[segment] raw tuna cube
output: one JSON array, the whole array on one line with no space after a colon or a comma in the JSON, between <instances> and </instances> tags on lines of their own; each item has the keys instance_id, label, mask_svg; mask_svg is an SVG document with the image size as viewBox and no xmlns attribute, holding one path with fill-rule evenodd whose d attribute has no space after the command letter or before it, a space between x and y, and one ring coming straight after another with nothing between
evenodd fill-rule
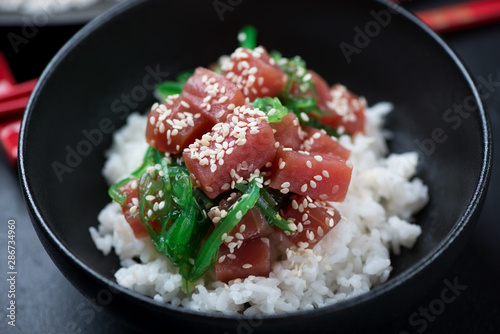
<instances>
[{"instance_id":1,"label":"raw tuna cube","mask_svg":"<svg viewBox=\"0 0 500 334\"><path fill-rule=\"evenodd\" d=\"M271 269L271 252L269 239L265 237L260 238L254 238L242 244L239 248L235 248L233 252L231 253L229 248L223 243L219 248L218 262L215 265L216 279L225 282L238 278L245 278L251 275L258 276L268 276Z\"/></svg>"},{"instance_id":2,"label":"raw tuna cube","mask_svg":"<svg viewBox=\"0 0 500 334\"><path fill-rule=\"evenodd\" d=\"M203 67L198 67L192 76L188 80L184 86L181 97L187 104L201 113L214 124L225 121L227 116L234 108L245 104L244 96L236 84L227 79L223 76Z\"/></svg>"},{"instance_id":3,"label":"raw tuna cube","mask_svg":"<svg viewBox=\"0 0 500 334\"><path fill-rule=\"evenodd\" d=\"M294 196L290 205L284 209L283 217L288 220L293 221L297 226L297 231L292 234L288 234L288 239L301 248L313 248L315 244L319 242L322 238L325 235L340 221L341 217L340 213L335 208L327 206L323 203L319 202L314 202L302 196Z\"/></svg>"},{"instance_id":4,"label":"raw tuna cube","mask_svg":"<svg viewBox=\"0 0 500 334\"><path fill-rule=\"evenodd\" d=\"M324 102L327 108L323 111L329 112L330 115L320 117L320 122L335 128L343 128L348 133L352 134L361 133L365 133L365 124L366 118L365 116L366 102L364 98L355 95L344 86L336 83L330 90L330 98Z\"/></svg>"},{"instance_id":5,"label":"raw tuna cube","mask_svg":"<svg viewBox=\"0 0 500 334\"><path fill-rule=\"evenodd\" d=\"M183 154L186 165L196 185L200 187L210 198L214 198L223 192L232 188L232 181L237 182L247 178L257 170L272 162L276 153L275 141L273 132L264 113L250 108L242 107L237 107L224 123L217 123L210 132L204 135L184 150Z\"/></svg>"},{"instance_id":6,"label":"raw tuna cube","mask_svg":"<svg viewBox=\"0 0 500 334\"><path fill-rule=\"evenodd\" d=\"M302 133L298 119L294 113L289 112L286 116L282 118L281 122L270 123L271 127L275 130L274 137L279 144L284 147L289 147L295 150L298 150L302 141Z\"/></svg>"},{"instance_id":7,"label":"raw tuna cube","mask_svg":"<svg viewBox=\"0 0 500 334\"><path fill-rule=\"evenodd\" d=\"M343 201L348 189L352 172L352 166L349 161L345 161L335 156L330 155L312 154L308 152L279 148L272 166L269 186L279 190L283 193L290 192L310 197L318 200L339 202Z\"/></svg>"},{"instance_id":8,"label":"raw tuna cube","mask_svg":"<svg viewBox=\"0 0 500 334\"><path fill-rule=\"evenodd\" d=\"M268 223L264 215L258 208L254 207L249 210L227 236L224 242L229 248L233 248L253 238L266 236L273 232L272 228ZM227 200L223 200L218 206L211 209L208 214L215 226L226 215L229 208L236 200L240 196L236 195L237 196L232 196Z\"/></svg>"},{"instance_id":9,"label":"raw tuna cube","mask_svg":"<svg viewBox=\"0 0 500 334\"><path fill-rule=\"evenodd\" d=\"M179 153L196 139L201 137L205 133L211 129L211 123L205 117L194 108L189 107L178 94L167 98L163 104L155 104L149 114L146 130L146 140L149 145L163 152L171 153L175 154Z\"/></svg>"},{"instance_id":10,"label":"raw tuna cube","mask_svg":"<svg viewBox=\"0 0 500 334\"><path fill-rule=\"evenodd\" d=\"M149 236L149 234L146 228L143 224L139 213L137 193L138 180L133 180L120 187L120 191L126 195L126 199L124 205L122 205L122 211L126 220L132 228L134 235L138 238ZM155 231L159 231L160 227L159 223L155 220L151 222L149 222Z\"/></svg>"},{"instance_id":11,"label":"raw tuna cube","mask_svg":"<svg viewBox=\"0 0 500 334\"><path fill-rule=\"evenodd\" d=\"M263 47L259 46L253 50L238 47L228 60L222 62L222 74L228 79L235 83L242 91L245 96L252 102L255 98L269 96L274 97L284 90L287 83L288 77L282 69L274 61Z\"/></svg>"}]
</instances>

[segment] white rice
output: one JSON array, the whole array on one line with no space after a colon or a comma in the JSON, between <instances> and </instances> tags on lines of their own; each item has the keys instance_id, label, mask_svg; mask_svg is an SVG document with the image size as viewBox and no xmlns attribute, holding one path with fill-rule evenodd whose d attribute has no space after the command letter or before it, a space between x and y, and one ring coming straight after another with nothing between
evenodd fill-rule
<instances>
[{"instance_id":1,"label":"white rice","mask_svg":"<svg viewBox=\"0 0 500 334\"><path fill-rule=\"evenodd\" d=\"M90 228L91 235L98 249L108 255L113 248L120 259L122 267L115 274L118 284L152 297L157 301L166 302L205 312L242 313L249 315L276 314L316 308L364 293L388 279L392 268L389 254L399 254L401 246L411 248L421 233L421 227L411 222L412 216L426 204L428 199L427 188L419 178L413 178L418 161L418 153L391 154L387 156L387 149L382 129L384 116L393 109L390 103L380 103L367 110L368 131L366 135L357 135L352 143L349 136L340 137L341 143L352 151L350 159L354 166L350 189L344 202L333 204L344 217L313 249L301 253L287 252L287 260L275 263L269 277L252 277L234 280L227 284L209 279L196 281L194 291L188 296L181 290L182 282L181 277L165 256L158 254L148 238L137 239L122 214L119 204L111 203L104 208L98 218L100 223L98 228ZM146 117L132 113L126 126L116 133L103 173L110 185L125 176L139 165L147 145L144 139Z\"/></svg>"},{"instance_id":2,"label":"white rice","mask_svg":"<svg viewBox=\"0 0 500 334\"><path fill-rule=\"evenodd\" d=\"M17 12L23 14L38 14L42 13L49 14L53 14L65 12L72 10L78 10L86 8L99 2L101 0L0 0L0 11L13 12ZM113 0L117 2L122 0Z\"/></svg>"}]
</instances>

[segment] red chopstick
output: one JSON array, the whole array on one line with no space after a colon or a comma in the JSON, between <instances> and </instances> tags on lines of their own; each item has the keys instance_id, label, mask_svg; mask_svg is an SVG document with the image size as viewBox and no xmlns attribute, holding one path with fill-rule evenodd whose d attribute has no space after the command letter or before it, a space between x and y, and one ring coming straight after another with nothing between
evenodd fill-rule
<instances>
[{"instance_id":1,"label":"red chopstick","mask_svg":"<svg viewBox=\"0 0 500 334\"><path fill-rule=\"evenodd\" d=\"M0 120L14 116L21 116L24 111L26 107L27 103L29 99L29 95L27 96L21 97L3 102L0 102Z\"/></svg>"},{"instance_id":2,"label":"red chopstick","mask_svg":"<svg viewBox=\"0 0 500 334\"><path fill-rule=\"evenodd\" d=\"M0 92L0 105L4 102L17 99L22 97L26 97L30 95L34 88L37 82L37 79L34 79L17 84L11 85L2 92Z\"/></svg>"},{"instance_id":3,"label":"red chopstick","mask_svg":"<svg viewBox=\"0 0 500 334\"><path fill-rule=\"evenodd\" d=\"M420 19L436 32L441 33L445 33L474 27L495 22L500 22L500 0L480 0L478 1L471 1L423 11L419 11L415 13Z\"/></svg>"},{"instance_id":4,"label":"red chopstick","mask_svg":"<svg viewBox=\"0 0 500 334\"><path fill-rule=\"evenodd\" d=\"M12 166L16 166L17 162L18 142L21 120L19 117L18 119L11 121L7 123L0 124L0 145L2 146L8 161Z\"/></svg>"}]
</instances>

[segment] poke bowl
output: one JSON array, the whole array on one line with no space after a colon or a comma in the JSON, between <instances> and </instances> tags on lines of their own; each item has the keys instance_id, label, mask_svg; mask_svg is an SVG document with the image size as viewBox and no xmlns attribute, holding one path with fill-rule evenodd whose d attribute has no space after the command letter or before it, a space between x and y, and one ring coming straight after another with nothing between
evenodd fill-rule
<instances>
[{"instance_id":1,"label":"poke bowl","mask_svg":"<svg viewBox=\"0 0 500 334\"><path fill-rule=\"evenodd\" d=\"M491 146L488 119L475 86L463 65L442 40L404 9L384 1L321 2L277 1L269 3L136 0L123 3L90 22L62 48L45 70L30 100L21 128L19 161L22 186L36 232L55 264L78 290L113 314L145 331L161 328L200 330L211 332L297 332L313 328L318 332L354 330L385 321L412 304L443 275L459 254L478 218L487 187L491 164Z\"/></svg>"}]
</instances>

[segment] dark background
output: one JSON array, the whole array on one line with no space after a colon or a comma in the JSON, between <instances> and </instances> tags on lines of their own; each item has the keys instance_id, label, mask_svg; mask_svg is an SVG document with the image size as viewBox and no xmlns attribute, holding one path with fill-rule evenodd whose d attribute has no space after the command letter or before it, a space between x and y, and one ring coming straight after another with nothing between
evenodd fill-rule
<instances>
[{"instance_id":1,"label":"dark background","mask_svg":"<svg viewBox=\"0 0 500 334\"><path fill-rule=\"evenodd\" d=\"M366 333L496 333L500 332L500 231L500 220L497 212L500 198L500 179L498 149L500 130L500 23L486 26L443 35L444 39L462 60L474 79L484 78L498 84L484 101L490 116L494 139L494 166L487 199L480 219L470 241L456 262L446 274L443 280L438 283L414 305L387 323L381 323L378 328L366 328ZM62 275L49 258L35 234L22 197L16 170L0 154L0 282L0 333L126 333L131 332L121 323L83 297ZM101 5L84 11L63 15L37 16L21 16L0 14L0 50L6 55L18 82L39 76L52 57L64 43L88 20L113 4L106 1ZM6 262L7 222L10 218L16 220L16 258L17 262L16 301L16 327L7 326L6 309L8 303L5 276L7 271ZM461 1L445 0L413 0L403 5L410 10L420 10ZM26 43L22 42L15 48L12 44L13 35L30 36ZM455 294L451 294L449 286L456 286ZM35 26L25 23L38 22ZM448 302L443 304L444 297Z\"/></svg>"}]
</instances>

